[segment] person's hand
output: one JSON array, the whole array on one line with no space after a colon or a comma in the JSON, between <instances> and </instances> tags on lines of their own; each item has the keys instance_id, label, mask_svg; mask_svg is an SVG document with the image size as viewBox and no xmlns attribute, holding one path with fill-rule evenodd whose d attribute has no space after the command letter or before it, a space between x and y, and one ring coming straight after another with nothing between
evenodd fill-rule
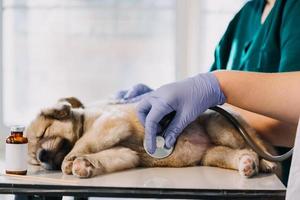
<instances>
[{"instance_id":1,"label":"person's hand","mask_svg":"<svg viewBox=\"0 0 300 200\"><path fill-rule=\"evenodd\" d=\"M145 142L148 153L154 154L156 147L156 137L157 131L162 128L159 126L159 122L164 116L173 111L176 111L176 114L169 126L167 128L165 134L166 147L169 148L173 146L178 136L186 126L196 119L197 117L207 109L211 107L225 103L225 97L214 74L210 73L205 73L177 82L167 84L152 92L144 98L141 101L137 106L137 113L140 121L145 127Z\"/></svg>"},{"instance_id":2,"label":"person's hand","mask_svg":"<svg viewBox=\"0 0 300 200\"><path fill-rule=\"evenodd\" d=\"M148 94L152 91L153 91L151 88L146 85L142 84L137 84L128 90L124 90L118 91L116 95L115 94L115 99L118 100L119 103L131 103L139 101Z\"/></svg>"}]
</instances>

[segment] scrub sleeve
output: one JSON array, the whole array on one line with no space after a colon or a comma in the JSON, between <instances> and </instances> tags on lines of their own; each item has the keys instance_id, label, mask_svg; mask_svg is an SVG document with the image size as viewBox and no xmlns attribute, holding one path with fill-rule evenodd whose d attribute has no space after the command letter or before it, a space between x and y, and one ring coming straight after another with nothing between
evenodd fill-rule
<instances>
[{"instance_id":1,"label":"scrub sleeve","mask_svg":"<svg viewBox=\"0 0 300 200\"><path fill-rule=\"evenodd\" d=\"M300 197L300 118L298 124L298 125L295 142L294 145L294 150L292 158L292 162L291 166L290 173L287 190L286 200L292 200L296 199Z\"/></svg>"}]
</instances>

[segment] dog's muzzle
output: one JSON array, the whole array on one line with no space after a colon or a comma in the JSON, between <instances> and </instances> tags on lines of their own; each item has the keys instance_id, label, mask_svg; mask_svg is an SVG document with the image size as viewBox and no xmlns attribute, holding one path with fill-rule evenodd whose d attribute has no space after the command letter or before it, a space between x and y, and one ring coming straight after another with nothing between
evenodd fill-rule
<instances>
[{"instance_id":1,"label":"dog's muzzle","mask_svg":"<svg viewBox=\"0 0 300 200\"><path fill-rule=\"evenodd\" d=\"M53 149L44 149L41 147L37 150L36 155L37 160L39 161L42 167L48 170L59 170L61 169L61 165L64 158L71 150L73 145L72 146L71 142L66 139L62 138L58 145Z\"/></svg>"}]
</instances>

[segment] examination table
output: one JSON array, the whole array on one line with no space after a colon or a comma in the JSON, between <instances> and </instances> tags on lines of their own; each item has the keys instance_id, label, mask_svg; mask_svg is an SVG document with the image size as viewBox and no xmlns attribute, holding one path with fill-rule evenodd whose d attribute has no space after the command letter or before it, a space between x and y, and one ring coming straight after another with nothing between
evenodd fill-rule
<instances>
[{"instance_id":1,"label":"examination table","mask_svg":"<svg viewBox=\"0 0 300 200\"><path fill-rule=\"evenodd\" d=\"M113 197L136 198L155 198L198 199L268 199L284 199L286 188L274 174L262 174L253 178L246 179L240 176L237 171L210 167L166 168L142 168L108 174L88 179L79 179L71 175L64 175L59 171L46 171L36 166L29 166L28 176L4 175L4 162L0 164L1 171L0 184L0 194L20 194L37 197L41 199L50 199L55 196L74 196L78 199L83 199L89 197Z\"/></svg>"}]
</instances>

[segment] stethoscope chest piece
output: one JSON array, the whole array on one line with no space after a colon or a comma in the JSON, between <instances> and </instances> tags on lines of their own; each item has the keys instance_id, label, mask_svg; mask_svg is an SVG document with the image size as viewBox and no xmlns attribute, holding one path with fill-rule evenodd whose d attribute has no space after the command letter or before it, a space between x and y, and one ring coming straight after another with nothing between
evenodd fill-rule
<instances>
[{"instance_id":1,"label":"stethoscope chest piece","mask_svg":"<svg viewBox=\"0 0 300 200\"><path fill-rule=\"evenodd\" d=\"M172 147L169 149L168 150L165 146L165 139L161 136L156 136L156 149L154 153L152 154L150 154L147 150L147 148L144 148L147 154L154 158L160 159L168 157L173 151L174 147ZM146 146L144 142L144 147Z\"/></svg>"}]
</instances>

